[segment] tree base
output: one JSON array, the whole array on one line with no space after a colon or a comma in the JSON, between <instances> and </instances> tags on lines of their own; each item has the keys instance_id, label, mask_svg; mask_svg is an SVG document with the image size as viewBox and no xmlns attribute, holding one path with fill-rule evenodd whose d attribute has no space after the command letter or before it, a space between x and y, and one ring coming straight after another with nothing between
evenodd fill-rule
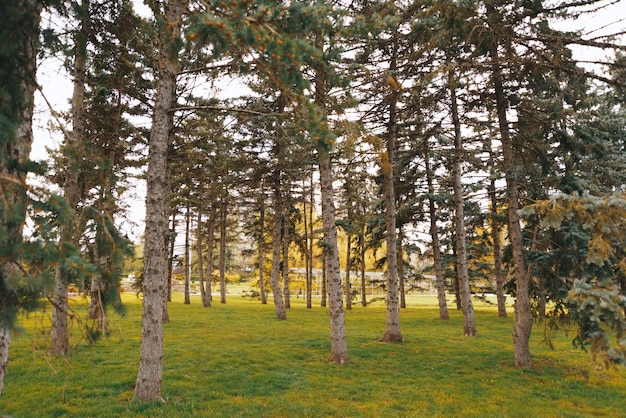
<instances>
[{"instance_id":1,"label":"tree base","mask_svg":"<svg viewBox=\"0 0 626 418\"><path fill-rule=\"evenodd\" d=\"M394 333L387 331L384 335L379 341L381 342L388 343L400 342L404 342L404 340L401 333Z\"/></svg>"}]
</instances>

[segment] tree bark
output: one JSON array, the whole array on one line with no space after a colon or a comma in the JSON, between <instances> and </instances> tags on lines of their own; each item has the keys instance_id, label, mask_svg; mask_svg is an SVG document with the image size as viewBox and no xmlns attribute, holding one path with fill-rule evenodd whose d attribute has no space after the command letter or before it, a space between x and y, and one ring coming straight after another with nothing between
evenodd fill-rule
<instances>
[{"instance_id":1,"label":"tree bark","mask_svg":"<svg viewBox=\"0 0 626 418\"><path fill-rule=\"evenodd\" d=\"M220 211L220 242L219 265L220 287L220 303L225 304L226 302L226 281L225 277L226 269L226 233L227 211L227 204L224 197L221 202Z\"/></svg>"},{"instance_id":2,"label":"tree bark","mask_svg":"<svg viewBox=\"0 0 626 418\"><path fill-rule=\"evenodd\" d=\"M5 97L18 107L10 108L0 101L0 110L10 123L14 117L16 130L13 135L2 136L0 158L0 174L14 179L15 183L8 184L2 183L3 199L0 203L0 224L6 245L11 249L19 245L22 239L28 199L25 186L26 172L21 169L21 165L28 162L33 139L32 122L34 107L34 93L37 86L36 74L42 4L39 0L20 0L0 5L0 14L5 20L0 30L5 41L15 45L17 53L2 64L4 71L0 76L0 84L5 85L19 80L19 84L15 90L19 90L18 97ZM7 288L6 281L20 264L20 253L9 253L0 265L0 395L2 394L9 356L11 337L11 330L16 318L19 295ZM14 115L6 114L15 111Z\"/></svg>"},{"instance_id":3,"label":"tree bark","mask_svg":"<svg viewBox=\"0 0 626 418\"><path fill-rule=\"evenodd\" d=\"M214 204L212 204L210 209L209 222L207 234L207 272L206 293L208 302L210 306L213 299L212 294L214 262L213 255L214 257L214 242L216 213L216 209Z\"/></svg>"},{"instance_id":4,"label":"tree bark","mask_svg":"<svg viewBox=\"0 0 626 418\"><path fill-rule=\"evenodd\" d=\"M405 277L404 274L403 246L402 244L403 240L403 231L401 226L398 230L398 242L397 246L398 264L399 293L400 297L400 308L404 309L406 306Z\"/></svg>"},{"instance_id":5,"label":"tree bark","mask_svg":"<svg viewBox=\"0 0 626 418\"><path fill-rule=\"evenodd\" d=\"M202 211L198 208L197 243L197 257L198 263L199 283L202 303L203 307L211 307L211 301L208 295L207 289L205 286L205 277L203 247L204 241L203 243L204 236L203 232Z\"/></svg>"},{"instance_id":6,"label":"tree bark","mask_svg":"<svg viewBox=\"0 0 626 418\"><path fill-rule=\"evenodd\" d=\"M346 306L346 310L352 310L352 303L350 279L351 261L351 242L352 236L348 232L347 236L346 251L346 258L345 281L345 290Z\"/></svg>"},{"instance_id":7,"label":"tree bark","mask_svg":"<svg viewBox=\"0 0 626 418\"><path fill-rule=\"evenodd\" d=\"M176 102L177 50L174 46L180 35L181 17L186 8L183 0L172 0L165 4L164 23L160 32L158 70L156 93L149 144L147 184L145 242L144 249L144 293L142 317L142 335L139 368L133 397L138 401L162 401L161 393L163 358L163 328L162 319L166 294L167 250L168 212L170 199L170 186L167 175L168 153L173 125L173 114L171 110Z\"/></svg>"},{"instance_id":8,"label":"tree bark","mask_svg":"<svg viewBox=\"0 0 626 418\"><path fill-rule=\"evenodd\" d=\"M191 228L191 212L189 202L187 205L185 219L185 274L184 297L184 304L190 304L190 289L191 259L191 251L190 247L191 233L190 226Z\"/></svg>"},{"instance_id":9,"label":"tree bark","mask_svg":"<svg viewBox=\"0 0 626 418\"><path fill-rule=\"evenodd\" d=\"M312 280L312 271L310 267L312 260L312 255L309 251L309 239L313 238L309 236L308 221L307 207L306 198L304 192L303 193L303 209L304 217L303 215L304 227L304 236L305 240L304 244L305 266L305 288L306 308L311 310L312 306L311 304ZM303 178L303 191L305 190L305 181Z\"/></svg>"},{"instance_id":10,"label":"tree bark","mask_svg":"<svg viewBox=\"0 0 626 418\"><path fill-rule=\"evenodd\" d=\"M428 150L428 144L425 144L424 158L427 181L429 206L431 244L436 282L436 286L439 308L439 315L441 320L449 320L449 315L447 305L442 264L438 229L437 224L437 217L434 197L435 193L432 170L430 166L430 160Z\"/></svg>"},{"instance_id":11,"label":"tree bark","mask_svg":"<svg viewBox=\"0 0 626 418\"><path fill-rule=\"evenodd\" d=\"M283 294L284 300L284 304L286 309L291 309L290 298L290 287L289 276L289 244L290 240L289 233L289 204L286 205L283 216L283 255L282 260Z\"/></svg>"},{"instance_id":12,"label":"tree bark","mask_svg":"<svg viewBox=\"0 0 626 418\"><path fill-rule=\"evenodd\" d=\"M451 101L451 111L454 128L454 158L453 163L454 191L456 236L457 274L459 285L459 292L461 300L461 305L464 317L464 336L475 336L477 332L471 293L469 282L469 277L467 261L467 256L466 235L464 217L464 206L463 187L461 179L461 165L463 157L463 150L461 128L458 111L458 105L456 93L456 82L452 69L450 69L448 78Z\"/></svg>"},{"instance_id":13,"label":"tree bark","mask_svg":"<svg viewBox=\"0 0 626 418\"><path fill-rule=\"evenodd\" d=\"M381 153L381 167L383 174L383 184L385 204L385 215L387 271L386 322L386 329L381 341L386 342L404 341L400 329L399 304L399 287L397 251L396 215L393 165L395 161L397 126L397 111L398 89L394 80L394 85L390 85L391 92L388 99L389 103L389 119L387 125L386 152ZM395 77L397 62L397 33L395 33L392 48L392 55L389 72L391 78Z\"/></svg>"},{"instance_id":14,"label":"tree bark","mask_svg":"<svg viewBox=\"0 0 626 418\"><path fill-rule=\"evenodd\" d=\"M261 190L259 206L260 216L259 225L258 254L259 282L261 304L267 304L267 300L266 293L264 275L264 249L265 241L264 243L265 223L265 199L263 190Z\"/></svg>"},{"instance_id":15,"label":"tree bark","mask_svg":"<svg viewBox=\"0 0 626 418\"><path fill-rule=\"evenodd\" d=\"M500 223L497 212L498 206L496 190L495 179L492 178L489 185L489 192L491 203L491 232L493 244L494 262L494 271L496 286L496 294L498 310L498 317L507 317L506 306L506 297L504 291L504 279L502 269L502 255L500 233ZM490 164L493 170L495 165L491 148L491 143L489 140L490 158Z\"/></svg>"},{"instance_id":16,"label":"tree bark","mask_svg":"<svg viewBox=\"0 0 626 418\"><path fill-rule=\"evenodd\" d=\"M276 318L282 320L286 319L286 314L279 282L280 270L280 259L282 220L282 198L280 188L280 173L275 174L274 191L274 211L272 231L272 266L271 270L270 283L273 295Z\"/></svg>"},{"instance_id":17,"label":"tree bark","mask_svg":"<svg viewBox=\"0 0 626 418\"><path fill-rule=\"evenodd\" d=\"M71 105L72 123L72 131L66 139L66 151L68 160L65 180L63 186L64 197L72 210L76 210L80 197L79 179L84 151L83 145L86 125L85 121L84 100L87 56L87 39L90 31L89 0L81 0L81 7L82 11L81 28L75 35L75 44L73 92ZM55 292L52 305L51 342L50 353L58 355L66 355L69 351L68 316L68 279L67 274L62 267L58 266L55 273ZM74 235L76 222L69 222L61 227L60 236L61 242L72 243L75 239Z\"/></svg>"},{"instance_id":18,"label":"tree bark","mask_svg":"<svg viewBox=\"0 0 626 418\"><path fill-rule=\"evenodd\" d=\"M330 359L338 364L342 364L348 361L348 356L342 295L342 289L337 241L337 231L333 196L332 173L330 162L330 155L326 151L318 149L318 159L322 200L322 215L324 235L324 244L326 264L330 323L331 351Z\"/></svg>"},{"instance_id":19,"label":"tree bark","mask_svg":"<svg viewBox=\"0 0 626 418\"><path fill-rule=\"evenodd\" d=\"M515 157L506 113L508 106L503 87L502 76L496 44L492 49L492 57L494 61L492 68L492 81L494 86L497 114L502 143L503 163L507 187L509 241L512 249L516 287L516 299L514 307L514 313L515 323L513 333L513 342L515 365L519 367L532 367L529 344L532 326L532 316L529 295L529 279L527 274L519 212L519 194L517 180L517 161Z\"/></svg>"}]
</instances>

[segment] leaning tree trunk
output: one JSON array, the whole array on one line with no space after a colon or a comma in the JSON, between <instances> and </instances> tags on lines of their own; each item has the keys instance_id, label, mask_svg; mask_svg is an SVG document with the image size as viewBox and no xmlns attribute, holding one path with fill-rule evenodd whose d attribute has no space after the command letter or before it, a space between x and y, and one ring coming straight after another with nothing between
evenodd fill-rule
<instances>
[{"instance_id":1,"label":"leaning tree trunk","mask_svg":"<svg viewBox=\"0 0 626 418\"><path fill-rule=\"evenodd\" d=\"M494 63L492 67L492 80L494 87L496 103L496 108L502 143L503 165L505 174L507 191L509 239L512 250L516 288L516 299L514 307L514 315L515 323L513 333L513 342L515 365L519 367L532 367L529 344L532 326L532 315L529 294L529 279L527 274L519 212L519 196L517 180L517 161L514 154L507 116L508 105L504 92L502 76L497 49L497 44L492 49L492 56Z\"/></svg>"},{"instance_id":2,"label":"leaning tree trunk","mask_svg":"<svg viewBox=\"0 0 626 418\"><path fill-rule=\"evenodd\" d=\"M475 336L477 332L473 305L471 297L467 259L467 254L466 235L464 217L464 206L463 187L461 179L461 166L463 154L461 127L458 111L458 106L456 92L456 82L452 70L450 70L448 79L451 98L451 111L455 135L454 136L454 151L453 170L454 186L453 186L455 209L455 225L457 265L457 273L462 310L464 317L464 336Z\"/></svg>"},{"instance_id":3,"label":"leaning tree trunk","mask_svg":"<svg viewBox=\"0 0 626 418\"><path fill-rule=\"evenodd\" d=\"M142 317L142 335L139 367L134 394L135 399L139 401L162 401L161 393L163 358L163 326L162 319L166 295L167 249L168 213L170 198L170 185L168 181L168 153L173 125L173 114L171 110L174 106L176 98L177 50L174 46L180 35L181 18L185 9L184 2L180 0L173 0L165 4L165 14L159 41L159 66L149 145L146 204L146 221L144 255L144 274L143 289L144 293Z\"/></svg>"},{"instance_id":4,"label":"leaning tree trunk","mask_svg":"<svg viewBox=\"0 0 626 418\"><path fill-rule=\"evenodd\" d=\"M435 193L432 170L430 166L430 160L428 152L428 145L426 142L425 147L424 157L428 191L430 226L431 244L436 282L436 286L439 308L439 315L441 320L449 320L449 315L447 305L441 256L441 252L439 238L435 201L434 197Z\"/></svg>"},{"instance_id":5,"label":"leaning tree trunk","mask_svg":"<svg viewBox=\"0 0 626 418\"><path fill-rule=\"evenodd\" d=\"M34 92L37 87L36 75L39 29L42 7L42 2L34 0L19 0L11 2L1 2L0 13L3 21L0 33L3 39L15 48L15 52L1 61L0 65L4 70L0 75L0 85L11 88L17 97L2 97L8 101L0 100L0 111L5 123L15 122L14 135L0 135L0 169L2 196L0 203L0 229L4 234L4 250L15 248L21 244L28 200L25 187L26 173L22 169L29 159L33 137L32 130L32 121L34 106ZM0 396L3 390L4 380L7 369L11 338L11 329L14 322L19 295L6 286L8 277L16 275L14 271L20 264L19 253L11 252L0 264ZM7 54L3 50L0 54L4 59Z\"/></svg>"},{"instance_id":6,"label":"leaning tree trunk","mask_svg":"<svg viewBox=\"0 0 626 418\"><path fill-rule=\"evenodd\" d=\"M80 197L79 177L81 169L86 123L85 119L84 102L87 53L87 39L90 31L89 0L82 0L81 5L82 12L81 29L76 34L76 47L75 51L73 91L71 109L73 130L66 139L66 152L68 160L65 180L63 186L64 197L71 209L76 210ZM55 277L55 292L52 305L51 342L50 350L52 354L61 355L67 354L69 350L68 317L68 280L67 273L61 266L57 266ZM61 227L61 242L70 243L76 240L74 231L76 222L69 222Z\"/></svg>"}]
</instances>

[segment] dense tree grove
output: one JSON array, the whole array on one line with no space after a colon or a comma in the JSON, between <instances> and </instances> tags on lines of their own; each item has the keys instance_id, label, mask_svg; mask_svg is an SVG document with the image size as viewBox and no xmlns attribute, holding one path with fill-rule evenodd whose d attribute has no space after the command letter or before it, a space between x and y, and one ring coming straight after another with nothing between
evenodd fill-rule
<instances>
[{"instance_id":1,"label":"dense tree grove","mask_svg":"<svg viewBox=\"0 0 626 418\"><path fill-rule=\"evenodd\" d=\"M240 271L265 304L271 295L277 319L288 320L292 297L304 297L309 309L316 295L328 309L332 363L349 362L344 311L357 301L365 308L372 288L383 289L387 312L383 342L402 342L401 319L408 295L427 282L438 299L440 320L449 318L446 295L453 296L464 317L463 335L471 338L481 331L474 317L473 298L476 294L495 293L499 316L506 316L506 292L514 299L513 360L518 367L532 367L529 342L535 318L545 318L550 327L572 320L579 327L574 343L604 362L626 364L626 62L625 30L609 23L604 27L576 28L576 19L614 10L618 1L435 0L254 2L247 0L153 0L137 11L130 0L6 0L0 8L0 392L9 357L10 338L20 312L51 304L50 353L64 357L70 350L68 291L74 289L89 297L90 341L107 332L107 308L123 311L119 296L124 260L132 255L132 244L124 232L132 185L146 182L142 268L135 274L143 302L141 351L134 396L137 401L162 400L163 325L175 273L183 268L185 303L190 303L193 273L197 273L202 305L211 308L213 291L219 289L220 303L227 303L227 282ZM72 79L71 105L67 113L50 110L63 140L47 164L29 160L38 57L57 57ZM40 185L45 181L57 185L55 193ZM385 273L375 280L367 277L370 270Z\"/></svg>"}]
</instances>

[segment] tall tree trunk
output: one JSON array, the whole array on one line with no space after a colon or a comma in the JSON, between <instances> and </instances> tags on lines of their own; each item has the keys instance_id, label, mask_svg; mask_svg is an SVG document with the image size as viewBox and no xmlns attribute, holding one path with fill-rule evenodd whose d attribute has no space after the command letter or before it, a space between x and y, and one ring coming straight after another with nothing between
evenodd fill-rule
<instances>
[{"instance_id":1,"label":"tall tree trunk","mask_svg":"<svg viewBox=\"0 0 626 418\"><path fill-rule=\"evenodd\" d=\"M0 111L6 118L3 123L15 122L14 136L4 132L0 138L0 174L15 181L2 181L3 198L0 202L0 227L5 235L3 239L7 249L12 249L21 244L28 200L25 184L26 172L22 170L23 165L28 162L33 139L32 124L34 105L34 92L37 87L36 75L42 2L34 0L19 0L12 2L1 2L0 7L0 15L3 21L0 33L5 42L15 46L15 55L10 56L1 64L4 70L0 75L0 85L12 88L16 97L3 97L7 102L0 101ZM18 253L4 254L8 256L0 264L0 395L2 394L9 356L11 337L11 329L16 319L16 306L20 296L7 287L7 280L21 264ZM7 55L3 50L2 55Z\"/></svg>"},{"instance_id":2,"label":"tall tree trunk","mask_svg":"<svg viewBox=\"0 0 626 418\"><path fill-rule=\"evenodd\" d=\"M184 296L184 304L190 304L190 289L191 259L191 248L190 244L191 236L191 213L189 201L187 204L185 218L185 273Z\"/></svg>"},{"instance_id":3,"label":"tall tree trunk","mask_svg":"<svg viewBox=\"0 0 626 418\"><path fill-rule=\"evenodd\" d=\"M167 277L167 247L168 213L170 198L170 186L167 175L168 153L173 125L173 114L171 110L176 102L177 50L174 46L180 35L181 17L186 8L183 0L171 0L165 4L165 14L160 33L159 46L159 67L157 79L156 93L149 144L146 203L146 223L144 253L144 293L142 317L142 335L139 367L134 394L135 399L139 401L162 401L161 391L163 358L163 328L162 319L165 301Z\"/></svg>"},{"instance_id":4,"label":"tall tree trunk","mask_svg":"<svg viewBox=\"0 0 626 418\"><path fill-rule=\"evenodd\" d=\"M345 290L346 306L346 310L352 310L352 303L350 279L351 261L351 234L347 233L346 254L346 259L345 282Z\"/></svg>"},{"instance_id":5,"label":"tall tree trunk","mask_svg":"<svg viewBox=\"0 0 626 418\"><path fill-rule=\"evenodd\" d=\"M214 242L215 232L216 210L215 205L211 204L208 229L207 233L208 237L207 242L207 278L206 291L209 307L213 299L212 296L212 291L213 274L214 266Z\"/></svg>"},{"instance_id":6,"label":"tall tree trunk","mask_svg":"<svg viewBox=\"0 0 626 418\"><path fill-rule=\"evenodd\" d=\"M282 198L280 188L280 173L275 174L274 193L274 211L272 231L272 264L270 282L273 295L276 317L283 320L286 319L286 314L279 282L280 270L280 256L282 224Z\"/></svg>"},{"instance_id":7,"label":"tall tree trunk","mask_svg":"<svg viewBox=\"0 0 626 418\"><path fill-rule=\"evenodd\" d=\"M89 0L81 0L81 28L75 35L75 46L73 91L71 108L72 120L72 131L66 139L68 166L63 187L64 198L73 210L77 208L80 197L80 191L79 180L84 149L83 145L86 127L84 105L85 81L87 57L87 41L90 31ZM67 272L58 266L55 273L55 291L52 307L51 342L50 350L52 354L61 355L67 354L69 350L68 317L68 281ZM69 222L61 227L61 241L67 243L75 241L75 222Z\"/></svg>"},{"instance_id":8,"label":"tall tree trunk","mask_svg":"<svg viewBox=\"0 0 626 418\"><path fill-rule=\"evenodd\" d=\"M304 245L305 265L305 287L306 309L312 309L311 301L312 281L312 272L311 268L312 258L312 254L308 251L309 245L308 246L309 240L313 238L309 236L308 223L308 219L306 199L304 192L303 193L303 209L304 217L303 215L304 227L304 235L305 241ZM303 191L306 190L305 185L305 181L303 178Z\"/></svg>"},{"instance_id":9,"label":"tall tree trunk","mask_svg":"<svg viewBox=\"0 0 626 418\"><path fill-rule=\"evenodd\" d=\"M426 142L424 150L424 157L428 191L431 244L436 282L436 286L439 308L439 315L441 320L447 320L449 319L444 282L444 275L442 266L441 253L437 223L438 218L436 213L435 198L434 200L435 192L433 178L433 172L430 166L430 159L428 149L428 145Z\"/></svg>"},{"instance_id":10,"label":"tall tree trunk","mask_svg":"<svg viewBox=\"0 0 626 418\"><path fill-rule=\"evenodd\" d=\"M290 298L290 292L289 285L290 287L289 277L289 244L290 240L289 233L289 204L287 204L283 215L283 259L282 266L283 290L284 304L286 309L291 309Z\"/></svg>"},{"instance_id":11,"label":"tall tree trunk","mask_svg":"<svg viewBox=\"0 0 626 418\"><path fill-rule=\"evenodd\" d=\"M494 63L492 67L492 80L494 88L496 103L496 109L501 137L503 158L503 166L505 174L507 190L509 239L512 251L516 284L516 299L514 307L514 313L515 323L513 333L513 341L515 365L519 367L532 367L529 344L532 326L532 316L529 295L529 279L527 274L519 212L519 195L517 181L517 161L514 154L507 116L508 106L503 87L502 76L496 44L492 49L492 56Z\"/></svg>"},{"instance_id":12,"label":"tall tree trunk","mask_svg":"<svg viewBox=\"0 0 626 418\"><path fill-rule=\"evenodd\" d=\"M400 329L399 304L399 295L397 250L396 214L393 167L396 147L397 90L391 92L390 103L390 112L387 130L387 147L386 152L381 153L381 167L383 174L383 183L385 202L385 219L387 256L387 286L386 309L386 329L381 341L387 342L404 341ZM389 68L392 73L393 68Z\"/></svg>"},{"instance_id":13,"label":"tall tree trunk","mask_svg":"<svg viewBox=\"0 0 626 418\"><path fill-rule=\"evenodd\" d=\"M488 191L491 203L491 234L493 243L494 265L494 271L496 286L496 294L498 310L498 317L507 317L506 306L506 296L504 292L504 279L502 269L502 256L500 232L500 224L499 217L497 212L498 206L496 186L494 177L490 182ZM491 142L489 139L490 161L490 165L493 171L495 164L491 147Z\"/></svg>"},{"instance_id":14,"label":"tall tree trunk","mask_svg":"<svg viewBox=\"0 0 626 418\"><path fill-rule=\"evenodd\" d=\"M405 280L404 270L403 247L402 243L403 241L403 231L401 227L398 230L398 243L397 247L398 261L398 276L399 280L400 302L400 308L406 308Z\"/></svg>"},{"instance_id":15,"label":"tall tree trunk","mask_svg":"<svg viewBox=\"0 0 626 418\"><path fill-rule=\"evenodd\" d=\"M219 265L220 287L220 303L225 304L226 302L226 281L225 277L226 269L226 233L227 211L227 203L224 197L221 202L220 213L220 242Z\"/></svg>"},{"instance_id":16,"label":"tall tree trunk","mask_svg":"<svg viewBox=\"0 0 626 418\"><path fill-rule=\"evenodd\" d=\"M259 227L258 256L259 280L260 296L262 304L267 304L267 300L266 293L264 275L264 249L265 241L264 243L265 221L265 199L263 190L261 190L260 199L259 209L260 213Z\"/></svg>"},{"instance_id":17,"label":"tall tree trunk","mask_svg":"<svg viewBox=\"0 0 626 418\"><path fill-rule=\"evenodd\" d=\"M342 364L348 361L348 356L345 327L339 257L337 241L337 232L333 196L332 173L329 152L318 149L318 157L322 202L322 215L324 235L324 246L326 257L327 284L329 299L330 332L331 342L331 360L337 363Z\"/></svg>"},{"instance_id":18,"label":"tall tree trunk","mask_svg":"<svg viewBox=\"0 0 626 418\"><path fill-rule=\"evenodd\" d=\"M210 298L208 297L207 290L205 284L203 246L203 231L202 212L198 207L197 244L197 257L198 263L199 283L202 303L203 307L211 307Z\"/></svg>"},{"instance_id":19,"label":"tall tree trunk","mask_svg":"<svg viewBox=\"0 0 626 418\"><path fill-rule=\"evenodd\" d=\"M366 287L367 283L366 276L366 269L365 246L365 233L366 225L364 224L361 229L359 237L360 253L360 258L361 280L361 303L363 307L366 307L368 303L367 302Z\"/></svg>"},{"instance_id":20,"label":"tall tree trunk","mask_svg":"<svg viewBox=\"0 0 626 418\"><path fill-rule=\"evenodd\" d=\"M455 135L454 136L454 158L453 163L454 191L456 236L457 274L459 285L459 290L464 318L464 336L475 336L477 332L469 280L467 260L466 235L464 217L464 204L463 187L461 179L461 165L463 157L463 150L460 119L459 120L458 105L456 91L456 81L451 68L448 79L451 99L451 112Z\"/></svg>"},{"instance_id":21,"label":"tall tree trunk","mask_svg":"<svg viewBox=\"0 0 626 418\"><path fill-rule=\"evenodd\" d=\"M309 267L308 276L311 283L308 284L309 288L307 295L307 308L312 308L312 294L313 292L312 287L313 273L314 251L313 240L314 242L314 233L313 216L315 203L314 186L314 176L313 169L311 169L310 178L310 200L309 223L309 232L308 230L309 241L308 243L309 247L308 251L309 255Z\"/></svg>"}]
</instances>

